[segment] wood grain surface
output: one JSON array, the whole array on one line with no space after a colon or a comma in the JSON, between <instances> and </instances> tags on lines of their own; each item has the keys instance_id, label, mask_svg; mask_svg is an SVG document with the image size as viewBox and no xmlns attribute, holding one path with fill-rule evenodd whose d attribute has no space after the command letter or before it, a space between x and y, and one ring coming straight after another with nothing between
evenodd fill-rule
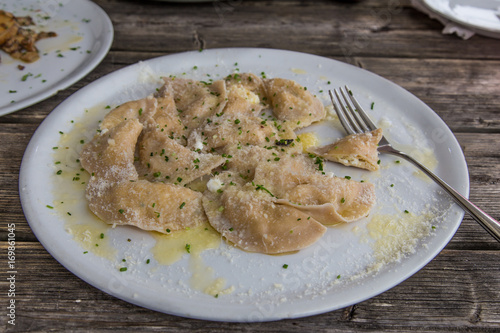
<instances>
[{"instance_id":1,"label":"wood grain surface","mask_svg":"<svg viewBox=\"0 0 500 333\"><path fill-rule=\"evenodd\" d=\"M108 295L80 280L52 258L37 240L26 221L19 201L18 182L19 169L25 148L38 125L64 99L100 77L130 64L162 55L203 48L238 47L261 47L291 50L315 54L353 64L385 77L408 90L430 106L453 131L465 154L470 174L470 199L498 220L500 216L500 40L478 36L465 41L453 35L443 35L441 24L412 8L407 1L392 0L338 1L329 0L221 1L193 4L154 1L96 0L112 19L116 35L111 51L99 66L79 82L45 101L0 118L0 331L12 332L87 331L174 332L379 332L500 332L500 245L472 219L466 215L454 238L438 256L414 276L381 295L347 308L311 317L267 323L231 323L209 322L172 316L135 306ZM7 236L9 223L16 224L16 258L19 269L16 284L16 326L7 324Z\"/></svg>"}]
</instances>

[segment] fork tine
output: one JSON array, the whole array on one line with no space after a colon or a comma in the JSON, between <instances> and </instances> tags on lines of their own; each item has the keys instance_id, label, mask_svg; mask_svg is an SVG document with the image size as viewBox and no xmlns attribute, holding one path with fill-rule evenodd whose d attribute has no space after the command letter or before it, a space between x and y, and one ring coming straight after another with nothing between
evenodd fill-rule
<instances>
[{"instance_id":1,"label":"fork tine","mask_svg":"<svg viewBox=\"0 0 500 333\"><path fill-rule=\"evenodd\" d=\"M339 89L345 102L348 115L351 125L356 128L357 133L362 133L369 130L362 119L359 116L356 111L356 107L352 105L352 103L348 97L346 96L349 95L350 97L351 93L350 90L346 89L345 92L340 87Z\"/></svg>"},{"instance_id":2,"label":"fork tine","mask_svg":"<svg viewBox=\"0 0 500 333\"><path fill-rule=\"evenodd\" d=\"M349 97L358 112L356 114L357 116L362 118L364 123L368 128L366 129L372 131L377 129L377 127L369 117L368 115L361 106L355 98L353 94L346 84L345 88L348 92Z\"/></svg>"},{"instance_id":3,"label":"fork tine","mask_svg":"<svg viewBox=\"0 0 500 333\"><path fill-rule=\"evenodd\" d=\"M344 107L340 107L336 101L331 90L329 90L329 94L336 113L344 129L346 130L347 134L355 134L356 132L351 126L348 121L346 117ZM339 97L337 92L335 89L335 92L337 96L337 98ZM338 102L341 102L340 98Z\"/></svg>"}]
</instances>

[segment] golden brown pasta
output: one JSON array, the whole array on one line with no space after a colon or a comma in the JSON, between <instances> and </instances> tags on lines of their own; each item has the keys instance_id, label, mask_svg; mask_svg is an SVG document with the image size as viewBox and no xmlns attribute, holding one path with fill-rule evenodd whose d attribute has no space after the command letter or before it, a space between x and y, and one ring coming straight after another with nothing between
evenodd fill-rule
<instances>
[{"instance_id":1,"label":"golden brown pasta","mask_svg":"<svg viewBox=\"0 0 500 333\"><path fill-rule=\"evenodd\" d=\"M330 161L337 162L347 166L352 166L373 171L379 170L377 146L382 137L382 129L378 129L367 133L349 135L329 145L322 147L311 147L308 151L314 154L321 156Z\"/></svg>"},{"instance_id":2,"label":"golden brown pasta","mask_svg":"<svg viewBox=\"0 0 500 333\"><path fill-rule=\"evenodd\" d=\"M325 110L321 102L296 82L284 79L261 79L253 74L232 74L224 79L209 83L173 77L165 78L163 86L154 94L140 100L125 103L110 112L103 120L99 132L90 143L86 144L81 154L81 165L92 175L86 189L90 209L107 223L119 225L133 225L142 229L167 233L208 222L229 241L243 250L271 254L291 252L307 247L319 239L327 231L324 225L355 221L367 215L375 202L374 185L326 176L323 170L322 161L318 156L305 154L293 130L320 120L325 116ZM319 147L314 153L328 158L331 150L339 150L364 162L372 151L378 134L347 138L337 142L337 148L328 149L323 153ZM209 178L207 189L202 193L188 189L189 184L202 177ZM263 111L270 106L275 117Z\"/></svg>"}]
</instances>

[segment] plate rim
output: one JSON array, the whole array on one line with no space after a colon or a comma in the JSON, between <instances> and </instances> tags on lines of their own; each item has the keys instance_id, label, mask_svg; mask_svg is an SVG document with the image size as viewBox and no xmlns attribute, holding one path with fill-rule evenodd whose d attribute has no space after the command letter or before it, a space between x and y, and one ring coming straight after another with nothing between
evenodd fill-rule
<instances>
[{"instance_id":1,"label":"plate rim","mask_svg":"<svg viewBox=\"0 0 500 333\"><path fill-rule=\"evenodd\" d=\"M66 104L71 104L72 99L84 94L95 86L115 75L129 71L133 72L140 61L110 73L92 82L70 96L56 107L39 126L28 145L21 164L19 180L19 190L23 211L29 224L36 236L37 234L30 219L36 216L36 211L28 198L27 193L21 189L27 185L27 170L33 153L37 148L36 143L43 132L64 108ZM398 285L419 271L439 254L455 234L463 219L464 214L462 210L458 215L456 224L435 252L426 256L427 259L422 261L420 265L414 266L395 284L358 297L343 304L332 306L325 306L304 312L286 315L281 312L257 321L272 321L284 319L297 318L320 314L342 308L374 297ZM52 246L39 238L40 243L46 248L53 258L76 276L98 289L117 298L139 306L164 313L190 318L214 321L237 322L245 322L238 318L226 317L222 314L215 318L210 315L183 313L176 311L168 311L161 307L152 305L137 299L128 298L107 288L100 285L88 277L87 278L75 273L73 269L74 265L60 258L59 254L49 250ZM361 71L366 75L371 75L385 81L396 89L400 89L431 111L434 117L438 118L451 134L454 145L460 147L456 137L446 123L440 118L438 114L417 97L399 85L373 72L333 59L308 53L268 48L238 48L231 48L207 49L202 52L221 53L235 51L244 52L249 50L259 52L278 52L300 54L304 56L321 58L345 66L349 66L353 69ZM466 172L465 186L462 191L464 196L468 197L470 189L469 176L466 160L461 149L459 149L460 157ZM156 57L143 61L143 63L154 62L159 62L168 57L199 53L199 51L188 51Z\"/></svg>"}]
</instances>

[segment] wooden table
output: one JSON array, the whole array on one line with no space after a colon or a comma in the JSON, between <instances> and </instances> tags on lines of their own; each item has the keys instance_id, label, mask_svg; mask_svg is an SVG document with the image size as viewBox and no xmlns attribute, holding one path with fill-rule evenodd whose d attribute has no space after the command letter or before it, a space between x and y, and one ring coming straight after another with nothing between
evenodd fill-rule
<instances>
[{"instance_id":1,"label":"wooden table","mask_svg":"<svg viewBox=\"0 0 500 333\"><path fill-rule=\"evenodd\" d=\"M442 35L442 25L410 7L409 1L368 0L364 1L299 1L287 0L265 1L221 1L199 4L177 4L165 2L118 0L96 0L114 21L115 37L111 51L97 68L73 86L44 101L20 111L0 117L0 237L1 253L0 330L16 332L63 330L80 331L100 330L186 332L255 331L263 332L328 331L445 331L500 332L500 245L467 215L454 238L438 256L422 270L401 284L378 296L347 308L312 317L275 322L247 324L208 322L171 316L141 308L110 296L90 286L65 269L46 252L28 226L19 202L18 185L19 168L24 151L33 133L42 120L64 99L101 76L138 61L173 53L204 48L239 47L260 47L294 50L323 56L353 64L378 74L404 87L429 105L449 126L462 146L469 167L471 188L470 199L498 219L500 215L500 40L477 36L465 41L453 35ZM6 323L7 288L6 279L7 223L15 223L18 272L16 284L17 315L15 328Z\"/></svg>"}]
</instances>

